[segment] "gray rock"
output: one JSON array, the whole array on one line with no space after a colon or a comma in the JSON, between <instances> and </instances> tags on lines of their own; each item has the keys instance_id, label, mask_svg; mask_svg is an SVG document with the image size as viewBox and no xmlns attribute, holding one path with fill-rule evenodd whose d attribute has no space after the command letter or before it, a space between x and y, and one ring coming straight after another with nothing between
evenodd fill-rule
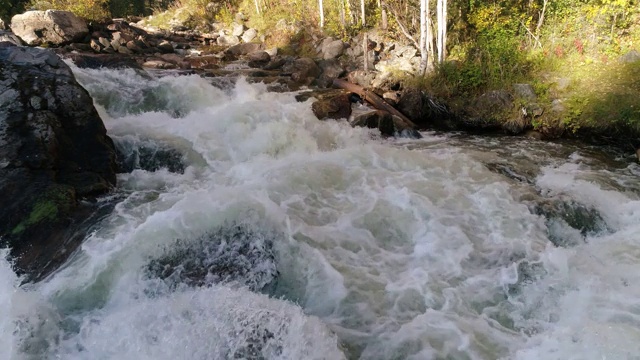
<instances>
[{"instance_id":1,"label":"gray rock","mask_svg":"<svg viewBox=\"0 0 640 360\"><path fill-rule=\"evenodd\" d=\"M220 35L216 40L217 44L221 46L232 46L240 43L240 39L236 36L230 35Z\"/></svg>"},{"instance_id":2,"label":"gray rock","mask_svg":"<svg viewBox=\"0 0 640 360\"><path fill-rule=\"evenodd\" d=\"M326 60L322 60L317 63L322 71L322 75L326 76L329 78L333 79L337 78L341 76L345 73L345 70L339 62L335 59L330 59Z\"/></svg>"},{"instance_id":3,"label":"gray rock","mask_svg":"<svg viewBox=\"0 0 640 360\"><path fill-rule=\"evenodd\" d=\"M350 72L347 76L348 81L365 87L369 87L369 86L376 76L373 72L366 72L363 70L355 70L357 71Z\"/></svg>"},{"instance_id":4,"label":"gray rock","mask_svg":"<svg viewBox=\"0 0 640 360\"><path fill-rule=\"evenodd\" d=\"M515 96L530 101L535 101L537 100L537 96L531 84L513 84L513 89Z\"/></svg>"},{"instance_id":5,"label":"gray rock","mask_svg":"<svg viewBox=\"0 0 640 360\"><path fill-rule=\"evenodd\" d=\"M278 53L278 49L279 48L275 47L270 49L265 49L265 50L272 58L276 56Z\"/></svg>"},{"instance_id":6,"label":"gray rock","mask_svg":"<svg viewBox=\"0 0 640 360\"><path fill-rule=\"evenodd\" d=\"M266 65L270 62L271 58L267 52L265 51L260 50L249 53L247 56L247 58L250 67L255 67L255 68L264 66Z\"/></svg>"},{"instance_id":7,"label":"gray rock","mask_svg":"<svg viewBox=\"0 0 640 360\"><path fill-rule=\"evenodd\" d=\"M9 31L0 30L0 42L7 42L13 44L17 46L21 46L22 42L16 35Z\"/></svg>"},{"instance_id":8,"label":"gray rock","mask_svg":"<svg viewBox=\"0 0 640 360\"><path fill-rule=\"evenodd\" d=\"M243 33L241 38L245 43L249 43L250 42L257 37L257 30L252 28L250 28Z\"/></svg>"},{"instance_id":9,"label":"gray rock","mask_svg":"<svg viewBox=\"0 0 640 360\"><path fill-rule=\"evenodd\" d=\"M241 24L235 23L233 23L232 26L232 30L231 34L234 36L238 37L242 35L243 34L245 30L245 26Z\"/></svg>"},{"instance_id":10,"label":"gray rock","mask_svg":"<svg viewBox=\"0 0 640 360\"><path fill-rule=\"evenodd\" d=\"M565 107L563 101L560 99L554 99L551 104L551 111L555 113L562 113L565 111Z\"/></svg>"},{"instance_id":11,"label":"gray rock","mask_svg":"<svg viewBox=\"0 0 640 360\"><path fill-rule=\"evenodd\" d=\"M12 18L11 23L12 31L26 43L33 46L46 44L59 45L78 41L83 39L88 33L87 25L84 21L68 11L50 10L44 11L29 11L23 14L16 15Z\"/></svg>"},{"instance_id":12,"label":"gray rock","mask_svg":"<svg viewBox=\"0 0 640 360\"><path fill-rule=\"evenodd\" d=\"M403 57L397 57L387 60L379 61L375 66L376 70L382 73L389 73L399 71L410 73L415 73L417 70L416 62L412 60L415 58Z\"/></svg>"},{"instance_id":13,"label":"gray rock","mask_svg":"<svg viewBox=\"0 0 640 360\"><path fill-rule=\"evenodd\" d=\"M262 44L256 43L247 43L243 44L237 44L233 46L232 46L226 50L226 53L235 56L240 56L247 55L254 52L258 51L262 49Z\"/></svg>"},{"instance_id":14,"label":"gray rock","mask_svg":"<svg viewBox=\"0 0 640 360\"><path fill-rule=\"evenodd\" d=\"M344 50L344 43L340 40L335 40L323 45L322 49L322 53L323 59L333 59L338 57L343 54Z\"/></svg>"},{"instance_id":15,"label":"gray rock","mask_svg":"<svg viewBox=\"0 0 640 360\"><path fill-rule=\"evenodd\" d=\"M4 20L0 18L0 30L2 30L6 29L6 26L4 21L2 21Z\"/></svg>"},{"instance_id":16,"label":"gray rock","mask_svg":"<svg viewBox=\"0 0 640 360\"><path fill-rule=\"evenodd\" d=\"M320 77L318 78L317 85L322 88L327 88L332 86L334 80L342 75L346 72L337 59L330 59L326 60L319 60L318 64L322 71Z\"/></svg>"},{"instance_id":17,"label":"gray rock","mask_svg":"<svg viewBox=\"0 0 640 360\"><path fill-rule=\"evenodd\" d=\"M640 54L637 50L632 50L620 57L620 61L624 63L632 63L640 61Z\"/></svg>"},{"instance_id":18,"label":"gray rock","mask_svg":"<svg viewBox=\"0 0 640 360\"><path fill-rule=\"evenodd\" d=\"M317 65L313 59L309 58L299 58L293 62L293 68L294 70L291 76L294 81L301 84L309 83L319 76L321 73L321 69Z\"/></svg>"},{"instance_id":19,"label":"gray rock","mask_svg":"<svg viewBox=\"0 0 640 360\"><path fill-rule=\"evenodd\" d=\"M87 205L81 205L77 199L107 192L116 183L115 149L87 91L77 83L69 67L53 51L37 48L12 46L0 49L0 140L0 195L4 202L0 209L0 246L9 246L18 271L36 278L46 275L71 254L80 243L85 234L78 240L73 235L83 219L78 216L92 212Z\"/></svg>"},{"instance_id":20,"label":"gray rock","mask_svg":"<svg viewBox=\"0 0 640 360\"><path fill-rule=\"evenodd\" d=\"M100 37L99 36L98 41L102 46L102 48L109 48L111 46L111 42L107 39L104 37Z\"/></svg>"}]
</instances>

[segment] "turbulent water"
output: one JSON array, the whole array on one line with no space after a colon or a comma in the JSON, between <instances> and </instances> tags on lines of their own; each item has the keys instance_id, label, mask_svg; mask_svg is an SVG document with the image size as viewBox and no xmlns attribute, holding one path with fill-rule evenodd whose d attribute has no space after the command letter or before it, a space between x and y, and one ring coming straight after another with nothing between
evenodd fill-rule
<instances>
[{"instance_id":1,"label":"turbulent water","mask_svg":"<svg viewBox=\"0 0 640 360\"><path fill-rule=\"evenodd\" d=\"M293 93L269 93L265 85L244 82L215 82L195 76L143 76L131 70L74 70L79 81L90 91L121 154L120 161L132 172L120 174L118 190L101 201L119 201L113 213L106 217L62 269L37 284L21 285L7 261L0 262L0 359L605 359L640 359L640 167L629 160L601 149L506 138L483 138L425 133L422 140L381 139L373 130L352 128L344 122L315 120L309 102L297 103Z\"/></svg>"}]
</instances>

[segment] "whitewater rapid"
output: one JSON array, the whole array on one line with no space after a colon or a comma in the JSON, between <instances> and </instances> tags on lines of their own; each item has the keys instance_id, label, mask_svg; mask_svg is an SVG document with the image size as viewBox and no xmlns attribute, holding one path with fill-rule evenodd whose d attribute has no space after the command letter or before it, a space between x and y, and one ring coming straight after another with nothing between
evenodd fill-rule
<instances>
[{"instance_id":1,"label":"whitewater rapid","mask_svg":"<svg viewBox=\"0 0 640 360\"><path fill-rule=\"evenodd\" d=\"M152 77L129 70L73 70L93 97L110 135L121 151L134 153L141 146L176 150L184 166L177 171L136 169L119 175L117 191L100 201L119 201L114 209L61 269L39 283L22 285L5 260L0 261L1 359L559 359L640 359L640 167L624 159L604 161L600 150L510 138L481 138L425 133L421 140L383 139L373 130L352 127L342 121L317 121L308 102L297 103L294 93L271 93L264 84L248 84L243 78L224 88L196 75ZM239 223L263 246L273 243L273 258L266 256L243 275L259 280L275 265L278 278L266 289L256 290L234 281L196 286L169 283L148 273L149 263L179 246L190 246L203 235ZM549 218L533 210L537 203L559 200L590 210L602 224L585 232L570 226L571 219ZM506 176L495 168L518 172L518 176Z\"/></svg>"}]
</instances>

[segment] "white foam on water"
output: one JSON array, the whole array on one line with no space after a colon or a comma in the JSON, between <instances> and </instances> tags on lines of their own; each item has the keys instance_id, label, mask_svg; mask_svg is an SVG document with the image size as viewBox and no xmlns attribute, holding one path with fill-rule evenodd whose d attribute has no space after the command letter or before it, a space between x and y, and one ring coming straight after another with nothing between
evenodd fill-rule
<instances>
[{"instance_id":1,"label":"white foam on water","mask_svg":"<svg viewBox=\"0 0 640 360\"><path fill-rule=\"evenodd\" d=\"M571 239L572 248L556 248L548 241L546 222L520 201L516 184L476 161L476 155L502 142L477 139L451 146L447 137L432 135L421 141L382 140L375 131L351 127L345 122L316 120L308 102L297 103L292 93L268 93L264 84L249 84L241 78L233 88L223 91L196 77L136 78L127 71L73 69L100 105L108 131L117 140L155 139L190 154L184 174L139 170L119 175L119 190L127 196L62 269L32 289L44 305L32 311L56 324L40 333L57 333L57 340L39 348L41 358L90 359L188 359L225 358L258 348L268 359L334 359L342 357L369 359L572 359L631 358L640 352L638 326L639 237L640 209L636 196L602 186L599 179L617 174L597 173L577 157L557 159L536 178L536 187L546 196L565 195L599 212L613 232L590 235L584 242L579 233L561 224L555 232ZM163 255L179 239L187 240L234 221L284 234L274 246L279 277L270 294L260 294L232 285L162 290L162 282L145 273L149 261ZM117 88L124 83L144 104L144 87L175 91L176 111L124 111L114 99L130 96ZM544 158L544 149L535 148L536 158Z\"/></svg>"}]
</instances>

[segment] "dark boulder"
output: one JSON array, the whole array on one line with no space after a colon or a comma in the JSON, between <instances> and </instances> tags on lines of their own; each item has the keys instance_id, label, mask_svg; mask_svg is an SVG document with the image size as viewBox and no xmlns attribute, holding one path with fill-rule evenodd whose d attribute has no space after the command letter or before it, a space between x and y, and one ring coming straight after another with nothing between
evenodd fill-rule
<instances>
[{"instance_id":1,"label":"dark boulder","mask_svg":"<svg viewBox=\"0 0 640 360\"><path fill-rule=\"evenodd\" d=\"M50 50L21 47L0 47L0 195L4 201L0 207L0 237L2 245L9 246L18 272L29 274L33 279L42 276L66 259L84 236L77 229L93 212L92 207L78 200L106 193L116 182L116 167L114 147L87 91L77 83L69 67Z\"/></svg>"},{"instance_id":2,"label":"dark boulder","mask_svg":"<svg viewBox=\"0 0 640 360\"><path fill-rule=\"evenodd\" d=\"M312 110L318 119L322 120L330 118L331 119L347 119L351 114L351 103L349 98L349 94L340 94L340 95L318 100L312 103Z\"/></svg>"},{"instance_id":3,"label":"dark boulder","mask_svg":"<svg viewBox=\"0 0 640 360\"><path fill-rule=\"evenodd\" d=\"M455 115L449 110L447 106L441 103L419 90L415 89L410 89L402 93L398 101L397 109L417 125L419 129L423 129L432 128L442 130L459 130L459 125L456 121Z\"/></svg>"},{"instance_id":4,"label":"dark boulder","mask_svg":"<svg viewBox=\"0 0 640 360\"><path fill-rule=\"evenodd\" d=\"M261 68L265 66L271 61L271 57L267 52L262 50L258 50L250 53L247 56L248 63L249 67L254 68Z\"/></svg>"},{"instance_id":5,"label":"dark boulder","mask_svg":"<svg viewBox=\"0 0 640 360\"><path fill-rule=\"evenodd\" d=\"M385 111L381 110L371 110L373 111L362 113L355 117L351 123L353 127L357 126L370 128L374 129L378 129L383 136L394 136L395 131L394 120L391 114Z\"/></svg>"}]
</instances>

